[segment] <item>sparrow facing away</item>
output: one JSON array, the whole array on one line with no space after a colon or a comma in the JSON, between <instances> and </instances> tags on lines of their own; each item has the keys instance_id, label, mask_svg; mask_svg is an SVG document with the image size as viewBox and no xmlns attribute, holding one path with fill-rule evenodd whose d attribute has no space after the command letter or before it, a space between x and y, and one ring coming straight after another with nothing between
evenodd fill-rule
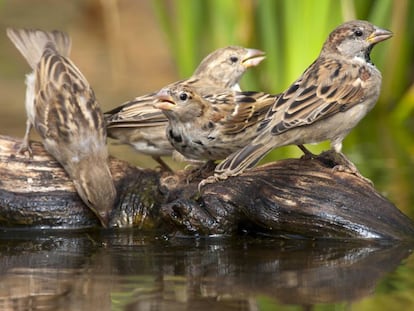
<instances>
[{"instance_id":1,"label":"sparrow facing away","mask_svg":"<svg viewBox=\"0 0 414 311\"><path fill-rule=\"evenodd\" d=\"M108 164L108 155L106 145L106 132L104 118L93 91L86 79L79 70L68 57L70 49L70 38L64 33L58 31L46 32L40 30L18 29L7 28L7 35L28 62L34 71L26 76L27 89L26 94L27 126L23 143L19 151L31 153L29 142L29 135L32 126L37 130L41 137L45 148L64 168L72 180L79 195L86 205L96 214L103 226L107 226L109 214L112 209L116 196L116 192Z\"/></svg>"},{"instance_id":2,"label":"sparrow facing away","mask_svg":"<svg viewBox=\"0 0 414 311\"><path fill-rule=\"evenodd\" d=\"M152 156L162 167L167 168L169 167L161 160L160 156L170 156L174 149L169 142L165 134L168 121L165 115L158 109L153 106L156 92L138 97L112 110L105 113L107 125L108 136L118 140L122 143L130 145L139 152L145 154ZM210 86L240 90L238 83L243 74L249 67L256 66L265 58L264 52L255 49L251 49L235 46L229 46L214 51L204 58L190 78L170 84L169 87L182 84L199 87Z\"/></svg>"},{"instance_id":3,"label":"sparrow facing away","mask_svg":"<svg viewBox=\"0 0 414 311\"><path fill-rule=\"evenodd\" d=\"M213 87L198 87L180 84L162 89L156 96L155 107L163 111L169 121L166 132L167 137L176 150L188 159L199 160L220 160L243 147L253 140L257 134L257 126L264 118L266 113L274 102L275 96L260 92L238 92L228 89Z\"/></svg>"},{"instance_id":4,"label":"sparrow facing away","mask_svg":"<svg viewBox=\"0 0 414 311\"><path fill-rule=\"evenodd\" d=\"M337 153L341 152L343 139L374 106L380 94L381 80L381 74L370 60L370 53L374 45L391 37L392 33L364 21L351 21L343 24L333 30L324 44L319 56L295 82L283 93L277 99L258 128L258 136L247 146L231 155L217 166L214 177L204 181L202 184L240 174L246 169L252 168L271 150L278 147L294 144L299 145L330 140L331 146Z\"/></svg>"}]
</instances>

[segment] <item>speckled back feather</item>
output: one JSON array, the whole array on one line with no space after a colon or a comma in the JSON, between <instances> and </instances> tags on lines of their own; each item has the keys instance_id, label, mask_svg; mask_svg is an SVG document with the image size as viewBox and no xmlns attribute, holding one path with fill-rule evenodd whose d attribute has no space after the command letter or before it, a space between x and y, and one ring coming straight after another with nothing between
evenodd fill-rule
<instances>
[{"instance_id":1,"label":"speckled back feather","mask_svg":"<svg viewBox=\"0 0 414 311\"><path fill-rule=\"evenodd\" d=\"M60 55L53 44L49 43L46 47L36 72L36 84L35 89L37 92L35 98L36 120L36 128L44 139L51 139L57 141L62 140L63 143L69 144L73 141L86 141L90 142L88 149L94 148L94 144L98 148L104 148L106 136L106 131L102 112L97 102L93 91L86 79L76 66L67 58ZM74 139L73 135L83 137ZM88 131L92 128L97 131Z\"/></svg>"}]
</instances>

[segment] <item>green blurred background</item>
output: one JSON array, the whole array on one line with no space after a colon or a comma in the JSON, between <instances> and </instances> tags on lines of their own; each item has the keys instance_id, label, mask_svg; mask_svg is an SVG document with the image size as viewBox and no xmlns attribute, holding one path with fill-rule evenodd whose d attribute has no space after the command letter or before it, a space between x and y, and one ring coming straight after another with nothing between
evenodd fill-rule
<instances>
[{"instance_id":1,"label":"green blurred background","mask_svg":"<svg viewBox=\"0 0 414 311\"><path fill-rule=\"evenodd\" d=\"M377 188L407 214L414 219L414 124L413 120L414 96L414 1L404 0L230 0L169 0L140 1L128 0L0 0L0 92L2 99L0 106L0 134L23 137L25 122L24 99L24 74L28 72L28 66L18 52L7 39L4 31L7 26L65 30L73 37L72 58L83 72L95 90L105 111L135 97L160 88L167 83L189 76L202 58L214 49L232 44L261 49L267 52L267 58L259 67L251 70L246 74L241 83L244 90L259 90L275 93L281 92L304 71L317 56L325 39L331 30L344 21L354 19L364 19L395 32L393 38L377 46L372 53L372 59L383 74L382 94L377 106L344 141L344 153L350 157L365 176L373 180ZM149 158L136 155L129 147L111 145L110 152L137 165L153 167L157 165ZM285 147L274 151L266 160L301 156L296 147ZM329 148L328 142L309 147L315 153Z\"/></svg>"}]
</instances>

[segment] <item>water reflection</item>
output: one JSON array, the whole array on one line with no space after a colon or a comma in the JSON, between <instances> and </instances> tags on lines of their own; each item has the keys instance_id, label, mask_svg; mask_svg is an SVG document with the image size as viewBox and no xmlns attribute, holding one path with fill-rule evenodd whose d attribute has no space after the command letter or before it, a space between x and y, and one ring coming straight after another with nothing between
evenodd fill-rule
<instances>
[{"instance_id":1,"label":"water reflection","mask_svg":"<svg viewBox=\"0 0 414 311\"><path fill-rule=\"evenodd\" d=\"M313 304L350 302L372 294L379 280L399 265L410 253L410 249L403 245L357 245L349 242L337 243L246 238L197 240L191 239L166 239L139 235L133 232L113 233L94 231L90 232L64 233L54 231L37 233L3 232L0 238L0 310L7 310L224 310L267 310L266 305L270 303L297 305L299 309L309 309Z\"/></svg>"}]
</instances>

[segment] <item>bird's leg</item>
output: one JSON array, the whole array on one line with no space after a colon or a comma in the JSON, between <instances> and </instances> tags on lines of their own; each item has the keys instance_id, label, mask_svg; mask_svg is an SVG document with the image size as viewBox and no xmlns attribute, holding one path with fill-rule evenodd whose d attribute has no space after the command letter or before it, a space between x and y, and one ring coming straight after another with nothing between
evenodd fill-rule
<instances>
[{"instance_id":1,"label":"bird's leg","mask_svg":"<svg viewBox=\"0 0 414 311\"><path fill-rule=\"evenodd\" d=\"M209 160L189 171L186 178L187 183L189 183L195 179L202 178L206 177L204 176L209 176L213 173L216 166L215 161L211 160Z\"/></svg>"},{"instance_id":2,"label":"bird's leg","mask_svg":"<svg viewBox=\"0 0 414 311\"><path fill-rule=\"evenodd\" d=\"M186 158L184 155L175 150L172 155L173 159L177 161L184 162L190 162L184 169L184 171L189 171L186 174L186 182L189 183L198 178L202 178L205 176L210 176L214 170L216 165L214 161L212 160L205 161Z\"/></svg>"},{"instance_id":3,"label":"bird's leg","mask_svg":"<svg viewBox=\"0 0 414 311\"><path fill-rule=\"evenodd\" d=\"M311 152L303 145L297 145L297 147L305 154L301 158L306 160L316 158L316 155Z\"/></svg>"},{"instance_id":4,"label":"bird's leg","mask_svg":"<svg viewBox=\"0 0 414 311\"><path fill-rule=\"evenodd\" d=\"M29 157L32 157L32 150L30 146L30 143L29 138L32 125L29 119L27 119L26 124L26 129L24 137L19 149L18 148L18 153L20 154L24 154L28 153Z\"/></svg>"},{"instance_id":5,"label":"bird's leg","mask_svg":"<svg viewBox=\"0 0 414 311\"><path fill-rule=\"evenodd\" d=\"M160 156L152 156L153 160L154 160L159 164L162 171L168 172L172 173L173 171L161 158Z\"/></svg>"},{"instance_id":6,"label":"bird's leg","mask_svg":"<svg viewBox=\"0 0 414 311\"><path fill-rule=\"evenodd\" d=\"M180 162L186 162L190 164L190 165L193 164L198 166L205 163L205 161L201 160L191 159L186 157L179 152L175 150L174 150L172 154L173 161L174 160Z\"/></svg>"}]
</instances>

